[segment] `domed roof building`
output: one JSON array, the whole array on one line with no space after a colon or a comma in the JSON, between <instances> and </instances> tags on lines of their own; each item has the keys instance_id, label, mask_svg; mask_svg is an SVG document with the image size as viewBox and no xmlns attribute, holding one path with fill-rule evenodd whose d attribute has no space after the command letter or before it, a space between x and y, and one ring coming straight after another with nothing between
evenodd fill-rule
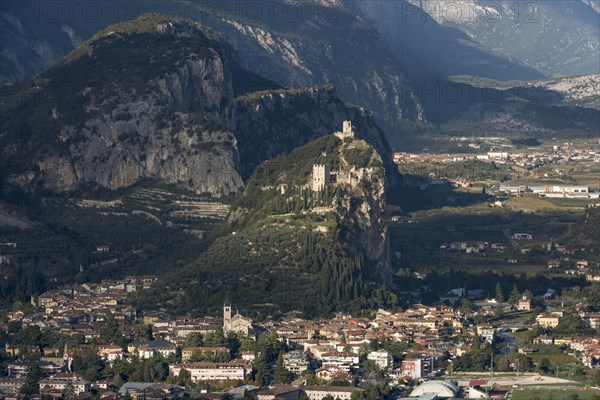
<instances>
[{"instance_id":1,"label":"domed roof building","mask_svg":"<svg viewBox=\"0 0 600 400\"><path fill-rule=\"evenodd\" d=\"M423 383L414 389L410 395L412 397L417 397L422 395L426 393L433 393L437 395L440 399L449 398L455 397L459 391L458 387L454 384L450 382L438 380L433 380L431 381L427 381Z\"/></svg>"}]
</instances>

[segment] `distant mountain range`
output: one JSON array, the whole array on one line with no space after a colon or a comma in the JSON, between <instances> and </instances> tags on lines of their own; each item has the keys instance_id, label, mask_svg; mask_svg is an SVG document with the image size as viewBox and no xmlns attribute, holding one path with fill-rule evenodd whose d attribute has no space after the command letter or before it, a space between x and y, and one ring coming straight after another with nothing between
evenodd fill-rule
<instances>
[{"instance_id":1,"label":"distant mountain range","mask_svg":"<svg viewBox=\"0 0 600 400\"><path fill-rule=\"evenodd\" d=\"M280 70L271 72L277 81L288 86L303 86L334 81L337 73L349 73L342 66L371 69L369 62L379 64L377 75L383 85L391 70L402 80L398 65L406 67L412 76L430 76L471 75L500 80L528 80L551 76L570 76L600 72L600 29L598 0L523 1L497 2L482 0L443 1L439 0L333 0L329 1L311 0L300 2L285 1L277 4L264 0L249 3L238 0L227 0L216 3L208 0L171 0L148 2L139 1L100 3L84 0L75 7L60 7L52 14L49 9L32 0L6 2L0 22L2 41L0 81L20 80L38 73L105 26L148 12L160 12L197 19L215 28L230 39L233 45L250 45L247 50L248 62L261 62L259 69L269 58L280 57ZM311 58L305 53L317 51Z\"/></svg>"},{"instance_id":2,"label":"distant mountain range","mask_svg":"<svg viewBox=\"0 0 600 400\"><path fill-rule=\"evenodd\" d=\"M465 0L456 1L422 0L390 1L368 0L362 1L344 0L348 7L363 15L380 33L392 51L402 60L413 75L428 76L470 75L500 80L524 80L539 79L545 76L567 76L600 72L600 37L599 4L596 0L578 1L509 1Z\"/></svg>"},{"instance_id":3,"label":"distant mountain range","mask_svg":"<svg viewBox=\"0 0 600 400\"><path fill-rule=\"evenodd\" d=\"M70 13L68 8L59 10L58 16L53 16L35 0L8 1L0 20L1 49L0 54L0 82L18 81L40 73L85 40L110 24L135 17L144 12L157 12L186 17L199 21L218 32L229 45L238 52L240 66L287 88L332 84L343 101L370 109L391 141L398 142L404 134L419 131L415 126L440 120L440 107L422 102L421 85L423 81L444 80L451 76L465 75L502 81L521 80L539 80L552 75L566 76L600 73L600 26L597 0L566 1L512 2L415 0L397 1L316 0L272 2L265 0L250 3L242 0L211 1L197 0L134 1L107 3L84 0ZM97 8L99 13L92 15L90 10Z\"/></svg>"}]
</instances>

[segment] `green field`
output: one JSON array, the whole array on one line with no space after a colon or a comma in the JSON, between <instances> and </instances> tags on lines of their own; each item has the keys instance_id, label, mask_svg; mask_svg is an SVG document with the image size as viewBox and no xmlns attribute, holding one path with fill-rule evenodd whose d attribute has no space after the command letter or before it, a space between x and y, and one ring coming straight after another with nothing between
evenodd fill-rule
<instances>
[{"instance_id":1,"label":"green field","mask_svg":"<svg viewBox=\"0 0 600 400\"><path fill-rule=\"evenodd\" d=\"M558 366L574 364L578 361L575 357L564 353L541 353L532 353L528 355L533 359L534 363L539 363L542 359L547 358L550 362L551 368L555 368L557 364Z\"/></svg>"},{"instance_id":2,"label":"green field","mask_svg":"<svg viewBox=\"0 0 600 400\"><path fill-rule=\"evenodd\" d=\"M547 200L538 198L530 197L513 197L506 202L514 209L520 211L528 212L532 212L544 209L556 209L560 207Z\"/></svg>"},{"instance_id":3,"label":"green field","mask_svg":"<svg viewBox=\"0 0 600 400\"><path fill-rule=\"evenodd\" d=\"M532 400L536 399L543 400L594 400L600 398L593 390L584 390L568 389L564 390L558 389L526 389L524 390L514 390L512 398L514 400Z\"/></svg>"}]
</instances>

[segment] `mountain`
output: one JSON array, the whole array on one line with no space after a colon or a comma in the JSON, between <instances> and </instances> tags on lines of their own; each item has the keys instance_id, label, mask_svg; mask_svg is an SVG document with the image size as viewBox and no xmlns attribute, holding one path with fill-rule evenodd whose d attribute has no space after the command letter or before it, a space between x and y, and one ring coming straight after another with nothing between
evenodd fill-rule
<instances>
[{"instance_id":1,"label":"mountain","mask_svg":"<svg viewBox=\"0 0 600 400\"><path fill-rule=\"evenodd\" d=\"M239 192L254 166L338 128L345 119L353 119L364 137L373 142L391 166L390 151L382 131L377 127L371 114L360 108L347 106L336 95L333 87L274 91L278 85L242 68L237 55L215 32L199 24L178 18L149 14L136 20L112 26L100 32L34 80L5 86L6 97L0 102L3 180L28 191L44 189L54 192L88 191L95 188L118 190L146 181L174 184L194 192L222 196ZM267 91L258 93L250 92L259 88Z\"/></svg>"},{"instance_id":2,"label":"mountain","mask_svg":"<svg viewBox=\"0 0 600 400\"><path fill-rule=\"evenodd\" d=\"M30 77L72 50L74 45L68 37L88 39L98 30L118 21L147 12L154 12L185 17L199 22L217 31L238 53L241 66L285 87L294 88L334 84L341 98L346 102L359 105L375 111L378 123L387 131L400 131L405 122L424 120L424 116L407 83L408 79L401 64L385 45L376 31L362 19L350 11L339 1L274 2L263 0L251 3L241 0L229 0L216 3L208 0L190 1L167 0L160 2L133 1L125 3L101 3L84 0L76 9L77 14L92 6L100 8L99 17L91 20L76 14L76 18L67 18L66 9L59 21L31 21L21 8L7 9L7 21L1 25L3 41L0 63L3 70L0 81L13 81ZM51 52L22 52L23 48L50 48ZM35 7L38 2L23 0L23 7Z\"/></svg>"},{"instance_id":3,"label":"mountain","mask_svg":"<svg viewBox=\"0 0 600 400\"><path fill-rule=\"evenodd\" d=\"M385 289L389 276L387 229L385 215L388 194L398 187L399 178L386 137L368 110L342 102L333 86L286 89L241 67L238 53L210 28L185 19L149 13L140 18L103 29L33 80L4 86L0 109L0 193L0 240L20 244L5 255L12 261L0 286L0 301L25 300L57 284L163 272L166 265L182 274L204 274L207 262L219 269L210 269L211 285L241 276L229 273L233 260L218 260L230 246L239 246L238 238L263 237L265 263L274 262L268 246L272 231L266 228L275 211L288 207L269 179L286 179L297 221L282 228L280 235L300 241L314 262L313 268L288 258L277 259L300 273L301 288L312 290L322 276L330 279L309 306L282 302L289 309L301 309L309 313L326 313L346 301L354 308L393 300ZM314 162L328 160L340 175L336 192L316 194L301 189ZM243 268L259 275L271 276L251 251ZM350 119L356 135L349 143L331 135ZM335 199L336 203L321 215L313 209ZM351 174L362 181L344 184L342 177ZM206 287L197 284L185 290L202 291ZM300 224L317 230L296 231ZM263 301L277 300L265 291ZM265 286L273 278L255 281ZM95 251L100 246L109 249L107 253ZM264 168L274 171L264 177ZM289 278L284 283L295 290ZM194 304L196 311L207 305Z\"/></svg>"},{"instance_id":4,"label":"mountain","mask_svg":"<svg viewBox=\"0 0 600 400\"><path fill-rule=\"evenodd\" d=\"M156 178L166 183L184 183L193 191L225 194L237 191L244 185L236 171L237 147L232 133L225 127L224 109L233 99L233 94L235 62L223 51L215 34L197 25L153 15L148 15L134 21L110 27L84 43L68 56L34 80L8 89L15 92L1 104L2 122L3 158L16 175L11 181L30 190L38 186L54 191L74 191L85 185L94 185L113 190L133 185L142 179ZM44 98L54 87L62 90L52 100Z\"/></svg>"},{"instance_id":5,"label":"mountain","mask_svg":"<svg viewBox=\"0 0 600 400\"><path fill-rule=\"evenodd\" d=\"M469 75L499 80L526 80L539 79L545 76L567 76L600 72L600 61L597 54L600 49L600 24L597 11L598 2L587 1L495 2L480 0L465 0L449 2L434 0L382 1L373 0L359 1L347 0L346 4L363 15L376 27L396 55L406 63L408 69L413 75L446 77L454 75Z\"/></svg>"},{"instance_id":6,"label":"mountain","mask_svg":"<svg viewBox=\"0 0 600 400\"><path fill-rule=\"evenodd\" d=\"M600 109L600 74L587 75L548 79L536 81L522 82L504 82L480 80L474 79L470 77L464 79L456 78L457 82L468 84L474 87L511 92L519 95L524 98L536 103L561 106Z\"/></svg>"},{"instance_id":7,"label":"mountain","mask_svg":"<svg viewBox=\"0 0 600 400\"><path fill-rule=\"evenodd\" d=\"M478 135L494 135L514 139L541 139L549 137L571 138L578 137L592 138L599 134L600 111L595 106L597 95L593 91L596 86L596 76L581 77L525 82L501 82L462 77L449 81L440 81L424 80L421 85L425 88L438 88L434 95L428 94L423 90L419 97L429 116L429 122L439 133L465 136Z\"/></svg>"},{"instance_id":8,"label":"mountain","mask_svg":"<svg viewBox=\"0 0 600 400\"><path fill-rule=\"evenodd\" d=\"M386 174L382 158L372 146L362 139L329 135L312 141L289 154L263 163L252 174L242 195L233 202L230 215L219 237L196 262L166 276L147 293L140 293L137 300L140 308L164 309L175 313L185 310L203 311L220 307L225 295L243 309L267 313L295 310L303 311L307 315L325 315L337 310L353 310L393 303L395 298L384 289L391 279L386 211ZM316 163L331 170L331 182L325 179L321 185L313 186L319 168L313 168Z\"/></svg>"}]
</instances>

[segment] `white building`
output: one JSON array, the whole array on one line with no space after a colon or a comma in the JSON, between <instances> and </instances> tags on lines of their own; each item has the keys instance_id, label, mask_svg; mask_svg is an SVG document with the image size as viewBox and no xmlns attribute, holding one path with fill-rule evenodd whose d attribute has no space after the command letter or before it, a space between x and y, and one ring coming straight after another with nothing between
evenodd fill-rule
<instances>
[{"instance_id":1,"label":"white building","mask_svg":"<svg viewBox=\"0 0 600 400\"><path fill-rule=\"evenodd\" d=\"M301 351L293 351L283 355L283 365L287 370L296 374L299 374L309 368L309 363L307 357L305 353Z\"/></svg>"},{"instance_id":2,"label":"white building","mask_svg":"<svg viewBox=\"0 0 600 400\"><path fill-rule=\"evenodd\" d=\"M393 364L393 359L390 353L384 350L377 351L373 351L367 354L367 359L373 361L380 369L384 369L389 367Z\"/></svg>"},{"instance_id":3,"label":"white building","mask_svg":"<svg viewBox=\"0 0 600 400\"><path fill-rule=\"evenodd\" d=\"M302 388L307 397L311 400L321 400L327 396L331 396L335 399L346 400L350 400L353 393L362 391L363 390L355 387L331 386L304 386Z\"/></svg>"},{"instance_id":4,"label":"white building","mask_svg":"<svg viewBox=\"0 0 600 400\"><path fill-rule=\"evenodd\" d=\"M437 395L437 398L441 399L454 398L458 393L458 387L451 382L435 380L436 381L429 381L425 382L417 387L411 392L410 397L417 397L421 396L425 394L433 394Z\"/></svg>"},{"instance_id":5,"label":"white building","mask_svg":"<svg viewBox=\"0 0 600 400\"><path fill-rule=\"evenodd\" d=\"M320 358L321 359L323 368L332 367L338 368L339 370L347 372L349 371L351 367L359 364L359 354L352 352L342 352L332 351L334 352L323 353Z\"/></svg>"},{"instance_id":6,"label":"white building","mask_svg":"<svg viewBox=\"0 0 600 400\"><path fill-rule=\"evenodd\" d=\"M527 189L527 187L525 186L505 185L500 185L499 190L501 192L509 193L514 194L524 193Z\"/></svg>"},{"instance_id":7,"label":"white building","mask_svg":"<svg viewBox=\"0 0 600 400\"><path fill-rule=\"evenodd\" d=\"M148 340L150 341L134 342L128 344L128 352L131 354L136 354L139 358L143 359L147 359L155 356L159 354L166 358L176 353L176 346L169 342L163 341L152 341Z\"/></svg>"},{"instance_id":8,"label":"white building","mask_svg":"<svg viewBox=\"0 0 600 400\"><path fill-rule=\"evenodd\" d=\"M202 362L192 363L180 365L170 365L169 367L170 375L177 377L183 368L187 371L192 382L216 381L235 380L243 380L246 378L247 374L251 372L252 368L247 362L240 360L235 360L233 361L224 363Z\"/></svg>"},{"instance_id":9,"label":"white building","mask_svg":"<svg viewBox=\"0 0 600 400\"><path fill-rule=\"evenodd\" d=\"M89 382L83 379L80 375L72 373L58 373L40 381L39 384L40 393L60 391L60 392L64 392L69 385L72 385L75 394L78 395L90 390Z\"/></svg>"},{"instance_id":10,"label":"white building","mask_svg":"<svg viewBox=\"0 0 600 400\"><path fill-rule=\"evenodd\" d=\"M508 158L509 157L509 153L502 151L491 151L487 153L488 159L499 160L504 160Z\"/></svg>"},{"instance_id":11,"label":"white building","mask_svg":"<svg viewBox=\"0 0 600 400\"><path fill-rule=\"evenodd\" d=\"M489 343L493 343L495 336L495 330L493 326L491 325L483 324L485 325L478 325L477 328L477 334L485 341Z\"/></svg>"}]
</instances>

